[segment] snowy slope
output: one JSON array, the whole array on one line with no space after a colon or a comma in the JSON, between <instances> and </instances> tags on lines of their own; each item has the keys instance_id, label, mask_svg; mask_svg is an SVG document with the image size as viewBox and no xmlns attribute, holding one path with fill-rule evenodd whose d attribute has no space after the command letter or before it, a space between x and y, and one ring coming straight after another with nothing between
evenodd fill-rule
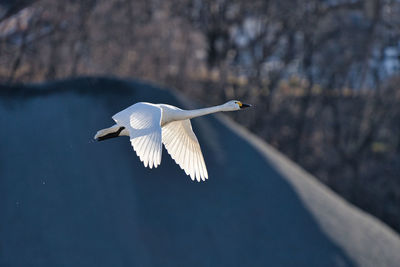
<instances>
[{"instance_id":1,"label":"snowy slope","mask_svg":"<svg viewBox=\"0 0 400 267\"><path fill-rule=\"evenodd\" d=\"M400 237L374 218L351 206L319 183L315 179L264 143L225 118L210 116L193 120L193 126L202 147L210 178L206 183L192 182L164 151L161 166L154 170L145 169L131 148L127 137L100 142L91 141L95 132L112 124L111 116L132 103L142 101L171 104L184 107L170 92L137 82L98 78L83 78L34 86L0 87L0 138L2 142L0 146L0 266L395 266L400 261Z\"/></svg>"}]
</instances>

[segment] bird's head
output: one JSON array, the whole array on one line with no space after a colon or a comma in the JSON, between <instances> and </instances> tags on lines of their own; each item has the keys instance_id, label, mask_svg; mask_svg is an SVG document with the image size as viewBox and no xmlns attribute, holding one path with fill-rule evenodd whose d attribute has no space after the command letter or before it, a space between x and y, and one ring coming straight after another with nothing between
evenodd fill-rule
<instances>
[{"instance_id":1,"label":"bird's head","mask_svg":"<svg viewBox=\"0 0 400 267\"><path fill-rule=\"evenodd\" d=\"M234 111L244 109L252 106L253 105L243 103L240 101L236 100L233 100L229 101L223 105L224 109L224 111Z\"/></svg>"}]
</instances>

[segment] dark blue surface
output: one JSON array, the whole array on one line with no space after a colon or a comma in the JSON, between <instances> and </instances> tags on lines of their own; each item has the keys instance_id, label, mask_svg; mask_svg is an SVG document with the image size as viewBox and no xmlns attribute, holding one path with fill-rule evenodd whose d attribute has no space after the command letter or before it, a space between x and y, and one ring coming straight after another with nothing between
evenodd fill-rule
<instances>
[{"instance_id":1,"label":"dark blue surface","mask_svg":"<svg viewBox=\"0 0 400 267\"><path fill-rule=\"evenodd\" d=\"M133 150L127 136L95 143L92 138L96 131L114 124L111 115L138 101L181 105L166 91L139 83L105 79L83 78L37 86L9 88L2 87L0 91L0 181L0 266L238 266L353 266L346 254L328 238L288 183L246 142L210 116L193 120L192 124L200 142L208 169L210 179L204 183L192 182L164 150L161 166L152 170L144 168Z\"/></svg>"}]
</instances>

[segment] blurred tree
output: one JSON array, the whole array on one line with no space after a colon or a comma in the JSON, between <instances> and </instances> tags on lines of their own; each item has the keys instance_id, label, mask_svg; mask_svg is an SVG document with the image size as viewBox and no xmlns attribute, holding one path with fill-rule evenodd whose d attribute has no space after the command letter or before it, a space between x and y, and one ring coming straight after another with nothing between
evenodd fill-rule
<instances>
[{"instance_id":1,"label":"blurred tree","mask_svg":"<svg viewBox=\"0 0 400 267\"><path fill-rule=\"evenodd\" d=\"M30 5L34 3L37 0L2 0L0 3L0 22L12 16L21 10Z\"/></svg>"}]
</instances>

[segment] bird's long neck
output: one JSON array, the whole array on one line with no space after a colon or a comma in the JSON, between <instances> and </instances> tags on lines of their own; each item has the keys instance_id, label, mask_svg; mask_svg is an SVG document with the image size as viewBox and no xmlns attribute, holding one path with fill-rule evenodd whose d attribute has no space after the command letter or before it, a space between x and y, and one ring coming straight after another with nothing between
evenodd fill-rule
<instances>
[{"instance_id":1,"label":"bird's long neck","mask_svg":"<svg viewBox=\"0 0 400 267\"><path fill-rule=\"evenodd\" d=\"M177 113L175 119L176 120L180 120L191 119L197 117L206 115L218 112L223 111L223 110L220 104L219 106L216 106L205 108L193 110L182 110L182 111Z\"/></svg>"}]
</instances>

